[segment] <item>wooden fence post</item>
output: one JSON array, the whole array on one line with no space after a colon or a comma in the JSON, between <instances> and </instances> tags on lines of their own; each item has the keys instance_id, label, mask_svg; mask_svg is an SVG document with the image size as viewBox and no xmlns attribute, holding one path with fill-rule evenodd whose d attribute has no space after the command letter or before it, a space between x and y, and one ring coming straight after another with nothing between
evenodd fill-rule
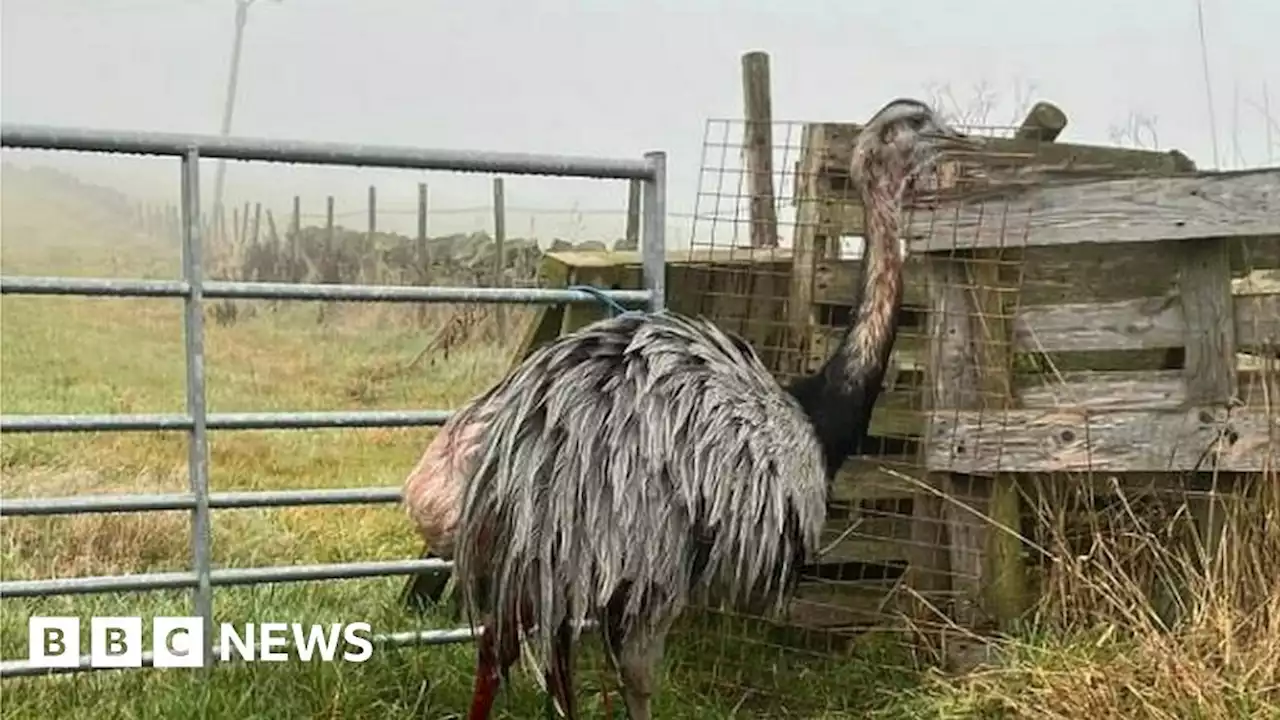
<instances>
[{"instance_id":1,"label":"wooden fence post","mask_svg":"<svg viewBox=\"0 0 1280 720\"><path fill-rule=\"evenodd\" d=\"M493 181L493 200L495 252L493 287L503 287L505 283L505 205L503 179L497 176ZM506 320L505 305L497 304L495 308L495 316L499 343L506 343Z\"/></svg>"},{"instance_id":2,"label":"wooden fence post","mask_svg":"<svg viewBox=\"0 0 1280 720\"><path fill-rule=\"evenodd\" d=\"M765 52L755 51L744 54L742 58L742 70L745 111L745 129L744 148L750 191L751 247L777 247L777 221L774 201L772 127L769 57Z\"/></svg>"},{"instance_id":3,"label":"wooden fence post","mask_svg":"<svg viewBox=\"0 0 1280 720\"><path fill-rule=\"evenodd\" d=\"M361 264L363 269L361 282L379 282L378 273L379 264L377 255L375 238L377 231L377 194L375 185L369 185L368 192L367 246L365 256Z\"/></svg>"},{"instance_id":4,"label":"wooden fence post","mask_svg":"<svg viewBox=\"0 0 1280 720\"><path fill-rule=\"evenodd\" d=\"M429 254L428 237L428 188L427 183L421 181L418 185L417 231L414 265L416 269L417 283L424 286L429 285L431 276L430 269L431 259ZM419 303L417 307L416 320L419 327L425 326L428 315L429 303Z\"/></svg>"},{"instance_id":5,"label":"wooden fence post","mask_svg":"<svg viewBox=\"0 0 1280 720\"><path fill-rule=\"evenodd\" d=\"M290 271L290 279L296 283L304 278L305 264L302 260L301 231L301 205L300 196L294 195L289 235L289 249L288 254Z\"/></svg>"},{"instance_id":6,"label":"wooden fence post","mask_svg":"<svg viewBox=\"0 0 1280 720\"><path fill-rule=\"evenodd\" d=\"M428 240L428 187L426 183L418 183L417 233L417 240L415 256L415 262L419 270L420 284L425 284L428 277L428 267L430 263Z\"/></svg>"},{"instance_id":7,"label":"wooden fence post","mask_svg":"<svg viewBox=\"0 0 1280 720\"><path fill-rule=\"evenodd\" d=\"M1021 496L1015 477L1005 472L989 477L959 473L929 473L928 486L947 498L940 503L927 499L914 510L912 541L920 544L911 561L913 578L924 590L945 590L944 574L949 570L958 605L953 609L955 621L963 627L976 629L987 617L1005 631L1027 606L1026 576L1022 566L1020 527ZM954 410L977 410L997 415L988 422L1000 424L1000 416L1012 404L1011 349L1007 316L1001 293L1003 256L997 251L981 251L968 258L927 257L930 312L929 394L928 415L930 426ZM946 522L946 547L938 547L941 520ZM966 452L979 453L980 448L968 448ZM925 436L933 438L933 430L927 430Z\"/></svg>"},{"instance_id":8,"label":"wooden fence post","mask_svg":"<svg viewBox=\"0 0 1280 720\"><path fill-rule=\"evenodd\" d=\"M334 261L334 255L336 251L335 204L335 197L329 194L326 199L326 227L324 242L324 262L322 282L332 283L337 282L336 273L336 265Z\"/></svg>"},{"instance_id":9,"label":"wooden fence post","mask_svg":"<svg viewBox=\"0 0 1280 720\"><path fill-rule=\"evenodd\" d=\"M333 283L338 282L338 265L335 255L335 197L329 194L326 198L326 222L322 256L319 269L321 274L320 283ZM321 301L317 313L317 324L323 323L327 316L330 302Z\"/></svg>"},{"instance_id":10,"label":"wooden fence post","mask_svg":"<svg viewBox=\"0 0 1280 720\"><path fill-rule=\"evenodd\" d=\"M1188 407L1200 406L1225 411L1236 396L1238 388L1234 307L1229 243L1224 239L1211 238L1187 240L1180 243L1181 254L1178 283L1185 325L1184 330L1185 345L1184 378ZM1186 498L1187 506L1194 521L1199 546L1194 553L1205 571L1212 567L1225 525L1225 508L1220 498L1222 478L1212 467L1193 474Z\"/></svg>"},{"instance_id":11,"label":"wooden fence post","mask_svg":"<svg viewBox=\"0 0 1280 720\"><path fill-rule=\"evenodd\" d=\"M243 206L241 217L241 234L240 236L242 247L250 244L250 203L246 201Z\"/></svg>"}]
</instances>

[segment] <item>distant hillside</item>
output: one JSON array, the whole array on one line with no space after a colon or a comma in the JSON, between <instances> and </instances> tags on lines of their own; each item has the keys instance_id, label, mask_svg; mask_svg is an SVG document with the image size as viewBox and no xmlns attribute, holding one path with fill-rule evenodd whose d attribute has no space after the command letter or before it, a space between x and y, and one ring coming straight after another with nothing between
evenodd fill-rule
<instances>
[{"instance_id":1,"label":"distant hillside","mask_svg":"<svg viewBox=\"0 0 1280 720\"><path fill-rule=\"evenodd\" d=\"M134 200L114 189L86 182L68 173L45 166L24 166L5 161L0 168L0 231L7 246L39 247L77 247L115 241L133 233Z\"/></svg>"},{"instance_id":2,"label":"distant hillside","mask_svg":"<svg viewBox=\"0 0 1280 720\"><path fill-rule=\"evenodd\" d=\"M7 272L80 272L105 268L100 261L110 261L110 274L152 274L159 262L167 275L176 271L179 243L168 238L144 237L137 224L137 200L113 188L88 182L68 172L47 166L26 166L6 161L0 170L0 213L2 217L3 259ZM323 227L303 227L298 244L299 256L294 256L285 237L271 237L275 224L264 224L259 243L233 248L208 235L207 259L213 278L270 281L360 282L376 278L380 282L431 283L445 285L490 284L497 246L486 232L460 233L430 238L427 244L428 267L419 268L415 238L380 231L371 239L365 231L337 227L330 245ZM533 239L507 238L504 267L509 283L519 285L535 283L544 252ZM571 243L557 238L548 244L550 250L603 250L624 245L623 241Z\"/></svg>"}]
</instances>

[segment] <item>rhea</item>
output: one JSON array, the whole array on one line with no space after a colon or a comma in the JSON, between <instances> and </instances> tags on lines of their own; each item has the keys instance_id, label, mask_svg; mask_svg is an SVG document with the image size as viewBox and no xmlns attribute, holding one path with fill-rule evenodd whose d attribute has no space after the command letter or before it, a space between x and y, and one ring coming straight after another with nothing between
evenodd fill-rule
<instances>
[{"instance_id":1,"label":"rhea","mask_svg":"<svg viewBox=\"0 0 1280 720\"><path fill-rule=\"evenodd\" d=\"M552 700L573 719L572 652L585 619L596 618L631 720L648 720L665 639L673 623L696 597L712 595L733 605L780 610L819 540L831 481L847 457L861 451L895 340L903 288L900 222L907 193L947 148L970 144L925 103L901 98L886 105L864 126L855 142L850 171L864 206L866 245L852 318L836 349L817 372L781 387L745 341L705 320L672 313L628 314L594 323L537 349L501 382L457 412L437 436L406 483L406 503L436 556L455 556L455 573L469 617L482 623L470 720L488 718L501 679L519 656L523 636ZM435 593L440 582L417 579L407 594Z\"/></svg>"}]
</instances>

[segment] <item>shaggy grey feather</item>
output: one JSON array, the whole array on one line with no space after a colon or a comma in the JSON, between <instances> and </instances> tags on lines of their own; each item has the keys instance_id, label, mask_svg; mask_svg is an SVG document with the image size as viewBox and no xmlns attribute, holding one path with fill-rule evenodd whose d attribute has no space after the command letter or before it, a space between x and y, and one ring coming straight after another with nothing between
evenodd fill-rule
<instances>
[{"instance_id":1,"label":"shaggy grey feather","mask_svg":"<svg viewBox=\"0 0 1280 720\"><path fill-rule=\"evenodd\" d=\"M538 349L513 373L472 406L491 408L476 470L468 482L459 519L456 568L469 616L493 618L495 637L520 628L502 627L512 617L525 626L538 625L529 639L538 668L545 672L556 628L568 620L576 637L582 620L599 614L621 588L627 590L623 627L653 632L662 621L679 613L695 593L712 589L739 606L761 598L780 609L794 565L816 548L824 519L827 477L817 436L799 403L781 388L746 343L705 320L667 314L627 315L599 321ZM522 603L530 603L531 618L521 616Z\"/></svg>"}]
</instances>

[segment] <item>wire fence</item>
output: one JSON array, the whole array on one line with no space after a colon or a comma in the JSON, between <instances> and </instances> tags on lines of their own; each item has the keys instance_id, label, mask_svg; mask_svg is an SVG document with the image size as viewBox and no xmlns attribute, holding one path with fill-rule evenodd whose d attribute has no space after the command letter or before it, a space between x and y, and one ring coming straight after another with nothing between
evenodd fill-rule
<instances>
[{"instance_id":1,"label":"wire fence","mask_svg":"<svg viewBox=\"0 0 1280 720\"><path fill-rule=\"evenodd\" d=\"M559 304L599 302L595 294L567 290L467 287L456 288L375 286L366 285L209 282L205 278L199 191L199 160L206 157L283 162L634 179L643 183L644 290L604 292L611 301L662 309L664 296L665 154L655 151L641 160L618 160L281 142L268 143L221 138L6 125L0 133L4 147L157 155L182 159L181 225L183 278L179 281L0 276L0 294L182 297L186 366L186 412L179 415L70 416L0 415L0 432L185 431L188 436L189 491L183 494L72 498L28 498L0 503L0 514L6 517L70 513L189 510L192 525L191 570L183 572L0 582L0 596L7 598L140 590L191 588L194 613L204 620L204 665L215 663L213 587L408 574L450 567L438 559L214 570L211 558L211 512L217 508L396 502L400 497L387 488L353 488L336 491L214 494L209 489L209 431L215 429L280 429L440 425L448 416L448 411L213 414L206 409L204 302L214 298L320 300L433 303L463 302ZM378 637L379 644L463 642L472 636L469 628ZM0 676L43 674L50 671L23 660L5 660L0 666ZM70 671L91 669L90 656L83 656Z\"/></svg>"},{"instance_id":2,"label":"wire fence","mask_svg":"<svg viewBox=\"0 0 1280 720\"><path fill-rule=\"evenodd\" d=\"M1277 325L1272 315L1280 287L1245 295L1245 279L1280 268L1273 237L1261 228L1223 241L1207 223L1182 240L1108 229L1146 211L1146 184L1195 170L1182 154L1059 143L1030 126L959 128L985 140L980 150L946 156L911 188L901 227L880 238L863 211L877 201L849 175L859 125L773 121L768 148L753 146L749 121L713 120L707 124L692 245L672 271L672 307L705 315L744 336L783 383L824 369L868 298L889 302L873 266L900 249L905 255L901 308L866 446L842 468L834 483L821 557L809 564L786 623L794 630L819 631L828 653L832 635L863 639L888 632L908 649L962 668L990 658L983 632L1009 632L1038 618L1122 616L1144 597L1162 613L1189 613L1185 591L1196 579L1160 576L1189 552L1207 566L1224 531L1236 542L1275 542L1255 520L1274 499L1262 492L1274 472ZM1195 397L1199 370L1192 359L1215 333L1186 328L1201 318L1206 284L1235 300L1212 324L1233 326L1235 350L1216 371L1226 391ZM1126 589L1107 599L1103 576L1119 572ZM1257 211L1242 194L1226 200L1242 218ZM1210 278L1186 254L1217 256ZM1120 571L1125 552L1145 566ZM1243 582L1257 595L1260 574ZM795 701L794 691L780 686L775 691Z\"/></svg>"}]
</instances>

